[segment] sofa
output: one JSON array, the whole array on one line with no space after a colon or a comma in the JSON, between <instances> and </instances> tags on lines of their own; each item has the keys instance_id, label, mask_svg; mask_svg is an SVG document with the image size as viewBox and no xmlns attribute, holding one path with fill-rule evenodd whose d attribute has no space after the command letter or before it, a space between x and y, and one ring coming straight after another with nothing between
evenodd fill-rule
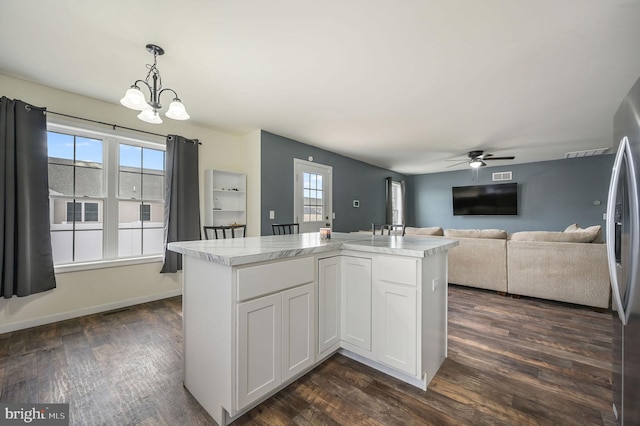
<instances>
[{"instance_id":1,"label":"sofa","mask_svg":"<svg viewBox=\"0 0 640 426\"><path fill-rule=\"evenodd\" d=\"M539 231L516 232L509 235L504 230L490 229L479 230L405 227L405 236L412 237L449 238L459 240L459 245L449 250L449 283L481 288L514 295L533 297L600 308L608 308L610 301L610 286L606 248L602 241L600 225L582 229L576 223L559 232Z\"/></svg>"}]
</instances>

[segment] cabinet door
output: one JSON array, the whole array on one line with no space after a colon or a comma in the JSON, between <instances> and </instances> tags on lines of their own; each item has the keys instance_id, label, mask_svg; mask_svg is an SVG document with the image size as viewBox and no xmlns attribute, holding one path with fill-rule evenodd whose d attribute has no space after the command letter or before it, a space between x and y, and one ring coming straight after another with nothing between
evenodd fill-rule
<instances>
[{"instance_id":1,"label":"cabinet door","mask_svg":"<svg viewBox=\"0 0 640 426\"><path fill-rule=\"evenodd\" d=\"M335 347L336 348L340 341L340 257L330 257L332 258L320 259L318 263L318 352L320 355L325 351Z\"/></svg>"},{"instance_id":2,"label":"cabinet door","mask_svg":"<svg viewBox=\"0 0 640 426\"><path fill-rule=\"evenodd\" d=\"M281 335L282 329L282 295L280 293L238 304L237 309L238 320L237 385L237 409L239 410L273 390L281 383L282 355L281 357L282 341Z\"/></svg>"},{"instance_id":3,"label":"cabinet door","mask_svg":"<svg viewBox=\"0 0 640 426\"><path fill-rule=\"evenodd\" d=\"M312 365L315 359L314 352L315 335L314 330L314 284L308 284L282 292L282 367L282 380L284 381Z\"/></svg>"},{"instance_id":4,"label":"cabinet door","mask_svg":"<svg viewBox=\"0 0 640 426\"><path fill-rule=\"evenodd\" d=\"M376 322L377 352L378 360L393 367L413 375L416 375L416 350L417 340L416 322L417 310L416 289L411 287L382 283L376 283L376 295L375 299L377 317Z\"/></svg>"},{"instance_id":5,"label":"cabinet door","mask_svg":"<svg viewBox=\"0 0 640 426\"><path fill-rule=\"evenodd\" d=\"M341 291L342 295L341 302L341 340L371 352L371 327L372 319L371 314L372 292L371 259L343 256L341 268Z\"/></svg>"}]
</instances>

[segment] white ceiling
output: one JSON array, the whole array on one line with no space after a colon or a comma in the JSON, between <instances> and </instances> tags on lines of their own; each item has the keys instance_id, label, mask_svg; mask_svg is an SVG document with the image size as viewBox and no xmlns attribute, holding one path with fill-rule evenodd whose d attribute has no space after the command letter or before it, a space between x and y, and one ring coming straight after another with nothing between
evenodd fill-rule
<instances>
[{"instance_id":1,"label":"white ceiling","mask_svg":"<svg viewBox=\"0 0 640 426\"><path fill-rule=\"evenodd\" d=\"M517 163L563 158L566 152L612 146L612 114L640 74L640 0L212 0L170 1L164 0L54 1L2 1L0 12L0 72L116 104L128 86L146 75L145 65L153 60L143 46L155 42L167 51L157 62L165 85L176 90L196 123L240 135L259 128L403 173L414 174L466 168L466 164L446 169L469 150L483 149L500 156L515 154ZM489 165L507 164L497 160Z\"/></svg>"}]
</instances>

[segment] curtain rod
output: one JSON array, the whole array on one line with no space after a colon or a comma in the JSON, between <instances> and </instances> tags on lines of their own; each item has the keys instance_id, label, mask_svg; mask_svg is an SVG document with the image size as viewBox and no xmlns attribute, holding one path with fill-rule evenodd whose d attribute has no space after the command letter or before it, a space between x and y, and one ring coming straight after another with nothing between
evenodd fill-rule
<instances>
[{"instance_id":1,"label":"curtain rod","mask_svg":"<svg viewBox=\"0 0 640 426\"><path fill-rule=\"evenodd\" d=\"M170 136L152 132L137 129L105 122L95 120L62 113L57 112L49 110L45 110L45 113L48 113L71 118L77 119L94 123L108 126L113 128L114 131L117 128L128 130L151 135L158 136L166 138ZM185 141L200 145L201 145L198 139L191 139L185 138Z\"/></svg>"}]
</instances>

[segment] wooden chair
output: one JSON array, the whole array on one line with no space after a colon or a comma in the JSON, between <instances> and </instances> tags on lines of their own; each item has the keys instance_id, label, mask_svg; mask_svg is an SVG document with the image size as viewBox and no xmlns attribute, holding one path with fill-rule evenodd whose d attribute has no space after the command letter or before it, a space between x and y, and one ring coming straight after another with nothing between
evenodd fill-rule
<instances>
[{"instance_id":1,"label":"wooden chair","mask_svg":"<svg viewBox=\"0 0 640 426\"><path fill-rule=\"evenodd\" d=\"M378 230L381 235L385 235L385 230L387 235L396 235L405 236L405 224L382 224L372 223L371 229L374 236Z\"/></svg>"},{"instance_id":2,"label":"wooden chair","mask_svg":"<svg viewBox=\"0 0 640 426\"><path fill-rule=\"evenodd\" d=\"M216 239L226 239L228 234L232 239L237 237L241 238L245 237L246 233L246 225L227 225L225 226L203 226L203 228L205 239L209 239L209 231L213 231L212 234Z\"/></svg>"},{"instance_id":3,"label":"wooden chair","mask_svg":"<svg viewBox=\"0 0 640 426\"><path fill-rule=\"evenodd\" d=\"M272 231L273 235L297 234L299 233L299 223L288 223L286 224L272 224Z\"/></svg>"},{"instance_id":4,"label":"wooden chair","mask_svg":"<svg viewBox=\"0 0 640 426\"><path fill-rule=\"evenodd\" d=\"M244 238L246 235L246 224L244 225L232 225L230 226L231 234L231 238L236 238L236 237L240 238Z\"/></svg>"},{"instance_id":5,"label":"wooden chair","mask_svg":"<svg viewBox=\"0 0 640 426\"><path fill-rule=\"evenodd\" d=\"M203 226L204 237L208 240L210 235L208 231L212 231L213 239L227 239L226 234L228 230L232 230L230 226Z\"/></svg>"}]
</instances>

